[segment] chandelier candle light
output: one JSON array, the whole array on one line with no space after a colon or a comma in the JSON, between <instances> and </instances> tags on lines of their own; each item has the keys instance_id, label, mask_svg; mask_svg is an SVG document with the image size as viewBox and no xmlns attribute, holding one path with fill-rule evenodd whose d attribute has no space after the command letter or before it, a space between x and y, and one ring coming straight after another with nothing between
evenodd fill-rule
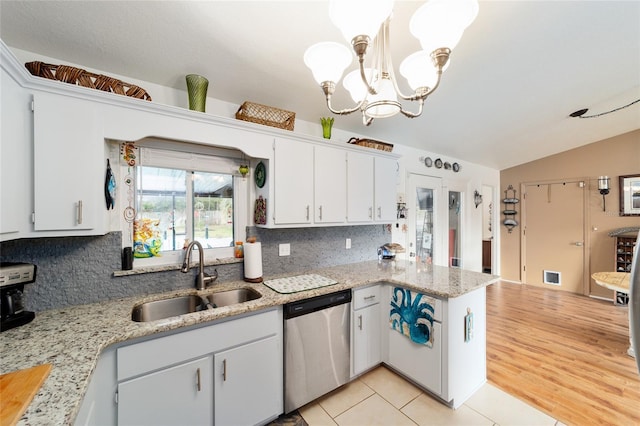
<instances>
[{"instance_id":1,"label":"chandelier candle light","mask_svg":"<svg viewBox=\"0 0 640 426\"><path fill-rule=\"evenodd\" d=\"M309 47L304 54L304 62L311 70L315 79L324 92L328 109L335 114L344 115L361 110L364 125L370 125L375 118L386 118L401 113L410 119L422 115L424 100L439 86L442 72L446 69L451 52L460 40L464 31L476 18L478 11L478 0L430 0L416 10L410 21L410 31L420 42L422 50L410 55L401 64L399 70L415 93L407 96L403 94L397 84L392 63L389 39L389 27L393 6L393 0L330 0L329 11L330 19L341 31L346 40L350 43L359 61L359 68L348 74L342 83L356 103L354 108L337 110L331 105L331 98L344 71L352 63L352 53L344 45L334 42L322 42ZM398 99L418 102L417 112L406 111ZM373 52L370 65L365 67L365 56L373 39Z\"/></svg>"}]
</instances>

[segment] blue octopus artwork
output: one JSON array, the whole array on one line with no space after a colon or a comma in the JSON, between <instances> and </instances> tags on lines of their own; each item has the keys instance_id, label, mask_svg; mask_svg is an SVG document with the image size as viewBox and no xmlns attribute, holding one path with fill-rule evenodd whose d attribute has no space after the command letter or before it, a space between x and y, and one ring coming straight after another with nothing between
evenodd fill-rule
<instances>
[{"instance_id":1,"label":"blue octopus artwork","mask_svg":"<svg viewBox=\"0 0 640 426\"><path fill-rule=\"evenodd\" d=\"M434 309L432 305L423 300L423 295L419 293L415 293L412 302L412 295L411 290L395 287L392 294L390 315L389 319L391 328L410 338L414 342L431 347L433 346L433 319ZM427 295L424 299L430 299Z\"/></svg>"}]
</instances>

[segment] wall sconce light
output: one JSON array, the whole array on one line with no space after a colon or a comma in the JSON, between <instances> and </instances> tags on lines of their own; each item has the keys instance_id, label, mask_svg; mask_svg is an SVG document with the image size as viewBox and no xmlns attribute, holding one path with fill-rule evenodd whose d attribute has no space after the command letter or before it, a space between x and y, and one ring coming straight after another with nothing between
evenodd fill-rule
<instances>
[{"instance_id":1,"label":"wall sconce light","mask_svg":"<svg viewBox=\"0 0 640 426\"><path fill-rule=\"evenodd\" d=\"M598 179L598 187L599 191L603 198L603 211L606 211L605 196L609 193L610 187L610 178L607 176L600 176Z\"/></svg>"},{"instance_id":2,"label":"wall sconce light","mask_svg":"<svg viewBox=\"0 0 640 426\"><path fill-rule=\"evenodd\" d=\"M482 202L482 194L480 194L476 189L474 192L474 199L475 207L478 208L479 204L483 203Z\"/></svg>"}]
</instances>

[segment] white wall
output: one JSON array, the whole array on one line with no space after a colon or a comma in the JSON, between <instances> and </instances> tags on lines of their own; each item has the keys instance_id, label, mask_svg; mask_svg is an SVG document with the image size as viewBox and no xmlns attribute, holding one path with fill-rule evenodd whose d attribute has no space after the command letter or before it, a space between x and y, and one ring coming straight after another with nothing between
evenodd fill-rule
<instances>
[{"instance_id":1,"label":"white wall","mask_svg":"<svg viewBox=\"0 0 640 426\"><path fill-rule=\"evenodd\" d=\"M484 186L493 187L493 206L499 205L497 197L500 180L500 174L497 170L453 158L445 157L433 152L395 144L394 152L403 155L399 160L399 169L397 179L398 193L403 194L409 209L414 203L415 195L407 193L407 176L412 173L441 178L443 182L444 192L448 193L448 189L464 192L463 197L462 252L463 268L481 272L482 268L483 210L483 205L487 205L492 201L485 197L482 205L476 208L473 200L474 190L482 191ZM460 166L460 171L456 173L451 170L439 169L435 167L426 167L423 158L430 157L434 160L438 158L451 163L458 162ZM393 226L392 232L393 242L399 243L408 249L409 235L402 230L402 226L406 221L398 220L398 226ZM494 261L492 271L499 271L499 258L497 251L499 244L499 233L494 233L493 245ZM493 214L493 229L497 229L498 223L494 222L498 216ZM444 226L439 232L446 232L447 225L441 220ZM408 250L404 257L408 257Z\"/></svg>"}]
</instances>

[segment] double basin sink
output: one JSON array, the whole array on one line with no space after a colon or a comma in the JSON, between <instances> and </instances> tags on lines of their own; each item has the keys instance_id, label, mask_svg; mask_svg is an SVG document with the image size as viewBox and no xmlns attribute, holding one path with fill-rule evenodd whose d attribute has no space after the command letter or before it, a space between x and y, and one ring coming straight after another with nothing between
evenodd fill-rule
<instances>
[{"instance_id":1,"label":"double basin sink","mask_svg":"<svg viewBox=\"0 0 640 426\"><path fill-rule=\"evenodd\" d=\"M138 322L144 322L157 320L201 311L251 301L262 297L260 293L251 288L241 288L232 290L216 292L206 295L193 294L146 302L133 307L131 315L132 320Z\"/></svg>"}]
</instances>

